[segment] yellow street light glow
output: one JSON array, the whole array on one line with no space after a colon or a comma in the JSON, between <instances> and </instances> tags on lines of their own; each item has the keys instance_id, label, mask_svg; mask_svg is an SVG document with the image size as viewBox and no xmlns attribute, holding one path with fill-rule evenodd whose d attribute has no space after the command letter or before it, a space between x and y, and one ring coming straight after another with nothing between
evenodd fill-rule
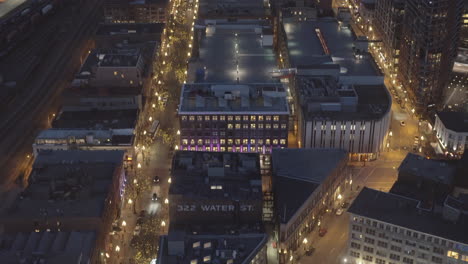
<instances>
[{"instance_id":1,"label":"yellow street light glow","mask_svg":"<svg viewBox=\"0 0 468 264\"><path fill-rule=\"evenodd\" d=\"M168 178L168 183L171 183L171 178Z\"/></svg>"},{"instance_id":2,"label":"yellow street light glow","mask_svg":"<svg viewBox=\"0 0 468 264\"><path fill-rule=\"evenodd\" d=\"M178 150L179 148L177 144L175 147L175 150Z\"/></svg>"},{"instance_id":3,"label":"yellow street light glow","mask_svg":"<svg viewBox=\"0 0 468 264\"><path fill-rule=\"evenodd\" d=\"M177 135L180 135L180 130L177 130Z\"/></svg>"},{"instance_id":4,"label":"yellow street light glow","mask_svg":"<svg viewBox=\"0 0 468 264\"><path fill-rule=\"evenodd\" d=\"M127 224L125 220L122 221L122 225L124 228Z\"/></svg>"},{"instance_id":5,"label":"yellow street light glow","mask_svg":"<svg viewBox=\"0 0 468 264\"><path fill-rule=\"evenodd\" d=\"M154 104L152 104L152 108L155 108L157 106Z\"/></svg>"},{"instance_id":6,"label":"yellow street light glow","mask_svg":"<svg viewBox=\"0 0 468 264\"><path fill-rule=\"evenodd\" d=\"M145 136L147 133L147 131L145 129L143 133Z\"/></svg>"},{"instance_id":7,"label":"yellow street light glow","mask_svg":"<svg viewBox=\"0 0 468 264\"><path fill-rule=\"evenodd\" d=\"M169 202L168 198L166 198L164 202L166 204L170 203Z\"/></svg>"},{"instance_id":8,"label":"yellow street light glow","mask_svg":"<svg viewBox=\"0 0 468 264\"><path fill-rule=\"evenodd\" d=\"M166 224L164 220L161 222L161 226L163 227L167 225Z\"/></svg>"},{"instance_id":9,"label":"yellow street light glow","mask_svg":"<svg viewBox=\"0 0 468 264\"><path fill-rule=\"evenodd\" d=\"M120 247L118 245L115 247L115 251L118 252L120 251Z\"/></svg>"},{"instance_id":10,"label":"yellow street light glow","mask_svg":"<svg viewBox=\"0 0 468 264\"><path fill-rule=\"evenodd\" d=\"M149 117L149 121L152 121L152 117Z\"/></svg>"},{"instance_id":11,"label":"yellow street light glow","mask_svg":"<svg viewBox=\"0 0 468 264\"><path fill-rule=\"evenodd\" d=\"M139 164L138 162L137 168L141 169L140 168L142 167L140 162Z\"/></svg>"},{"instance_id":12,"label":"yellow street light glow","mask_svg":"<svg viewBox=\"0 0 468 264\"><path fill-rule=\"evenodd\" d=\"M110 255L107 253L105 253L106 258L110 258Z\"/></svg>"},{"instance_id":13,"label":"yellow street light glow","mask_svg":"<svg viewBox=\"0 0 468 264\"><path fill-rule=\"evenodd\" d=\"M303 244L307 244L308 242L307 238L304 238L303 240Z\"/></svg>"},{"instance_id":14,"label":"yellow street light glow","mask_svg":"<svg viewBox=\"0 0 468 264\"><path fill-rule=\"evenodd\" d=\"M340 194L336 197L340 200L342 199L342 195Z\"/></svg>"}]
</instances>

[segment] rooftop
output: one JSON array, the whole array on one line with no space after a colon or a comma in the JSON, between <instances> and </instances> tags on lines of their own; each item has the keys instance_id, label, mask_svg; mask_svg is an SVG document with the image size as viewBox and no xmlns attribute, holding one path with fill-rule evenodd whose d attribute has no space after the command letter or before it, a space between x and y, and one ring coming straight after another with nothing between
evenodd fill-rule
<instances>
[{"instance_id":1,"label":"rooftop","mask_svg":"<svg viewBox=\"0 0 468 264\"><path fill-rule=\"evenodd\" d=\"M226 0L204 0L200 2L200 6L199 10L200 16L211 17L249 17L256 16L265 17L267 14L267 10L264 5L264 0L238 0L234 1Z\"/></svg>"},{"instance_id":2,"label":"rooftop","mask_svg":"<svg viewBox=\"0 0 468 264\"><path fill-rule=\"evenodd\" d=\"M310 196L319 185L334 171L338 168L340 163L347 159L347 154L345 150L331 149L327 150L307 149L274 149L272 153L272 170L274 177L274 185L276 198L276 206L279 210L278 213L283 223L286 223L292 218L296 212Z\"/></svg>"},{"instance_id":3,"label":"rooftop","mask_svg":"<svg viewBox=\"0 0 468 264\"><path fill-rule=\"evenodd\" d=\"M174 157L172 168L172 181L169 192L172 195L178 194L182 195L186 198L222 198L229 197L229 199L262 199L262 190L259 159L259 155L255 153L204 152L184 151L177 151ZM220 186L220 188L213 188L213 186Z\"/></svg>"},{"instance_id":4,"label":"rooftop","mask_svg":"<svg viewBox=\"0 0 468 264\"><path fill-rule=\"evenodd\" d=\"M353 214L380 221L420 232L462 243L468 244L468 236L464 235L468 233L468 218L463 214L456 223L445 220L440 214L418 208L419 201L390 193L382 192L364 187L347 211Z\"/></svg>"},{"instance_id":5,"label":"rooftop","mask_svg":"<svg viewBox=\"0 0 468 264\"><path fill-rule=\"evenodd\" d=\"M468 112L438 112L437 115L446 128L455 132L460 132L464 133L468 132Z\"/></svg>"},{"instance_id":6,"label":"rooftop","mask_svg":"<svg viewBox=\"0 0 468 264\"><path fill-rule=\"evenodd\" d=\"M196 57L196 51L192 56L189 68L191 75L195 72L203 72L204 78L200 78L202 82L240 82L244 83L249 82L277 82L277 80L273 80L271 72L277 68L275 55L272 46L262 46L262 31L271 27L268 21L262 20L242 20L230 23L217 21L213 24L213 20L208 21L199 21L197 27L202 29L198 31L201 36L199 43L199 57Z\"/></svg>"},{"instance_id":7,"label":"rooftop","mask_svg":"<svg viewBox=\"0 0 468 264\"><path fill-rule=\"evenodd\" d=\"M52 128L69 129L109 129L134 128L137 119L138 109L110 110L82 109L79 110L75 109L68 109L65 106L52 123Z\"/></svg>"},{"instance_id":8,"label":"rooftop","mask_svg":"<svg viewBox=\"0 0 468 264\"><path fill-rule=\"evenodd\" d=\"M373 60L369 57L365 51L358 51L357 42L354 38L352 32L349 28L341 27L336 19L329 18L325 18L313 21L293 22L284 22L283 25L286 35L289 52L290 63L293 67L297 67L320 64L338 64L342 67L341 74L346 76L349 75L367 76L382 75ZM363 55L363 58L357 58L357 55Z\"/></svg>"},{"instance_id":9,"label":"rooftop","mask_svg":"<svg viewBox=\"0 0 468 264\"><path fill-rule=\"evenodd\" d=\"M9 233L0 234L0 245L2 245L0 252L0 258L3 264L32 263L62 264L65 263L83 263L89 261L92 256L95 244L96 234L93 232L53 232ZM17 254L21 251L21 255Z\"/></svg>"},{"instance_id":10,"label":"rooftop","mask_svg":"<svg viewBox=\"0 0 468 264\"><path fill-rule=\"evenodd\" d=\"M387 114L391 107L391 98L385 86L383 85L360 85L344 86L339 84L332 77L312 76L296 76L296 81L298 89L298 94L306 118L313 119L321 118L325 119L330 118L335 120L364 119L377 119Z\"/></svg>"},{"instance_id":11,"label":"rooftop","mask_svg":"<svg viewBox=\"0 0 468 264\"><path fill-rule=\"evenodd\" d=\"M231 235L198 235L186 234L180 231L172 231L166 236L162 237L160 245L160 251L157 263L164 264L176 264L181 263L185 264L192 263L193 259L198 261L195 263L229 263L233 264L250 263L258 253L265 246L268 241L267 235L263 233L254 233ZM185 250L180 258L174 254L171 245L179 241L183 243Z\"/></svg>"},{"instance_id":12,"label":"rooftop","mask_svg":"<svg viewBox=\"0 0 468 264\"><path fill-rule=\"evenodd\" d=\"M166 4L170 1L168 0L106 0L105 3L105 5L115 4L124 5L134 5L153 4L158 4L158 5L162 4Z\"/></svg>"},{"instance_id":13,"label":"rooftop","mask_svg":"<svg viewBox=\"0 0 468 264\"><path fill-rule=\"evenodd\" d=\"M48 144L48 140L55 140L53 144L57 144L57 140L64 139L66 143L70 144L75 143L79 145L130 145L133 139L134 133L133 129L127 129L92 130L82 129L52 129L42 130L36 138L35 144ZM74 137L74 142L67 142L70 137ZM84 142L80 142L81 139Z\"/></svg>"},{"instance_id":14,"label":"rooftop","mask_svg":"<svg viewBox=\"0 0 468 264\"><path fill-rule=\"evenodd\" d=\"M87 57L80 70L78 75L85 77L89 76L95 72L94 68L101 67L136 67L139 58L141 54L139 49L135 47L126 47L124 48L98 49L92 50L90 54Z\"/></svg>"},{"instance_id":15,"label":"rooftop","mask_svg":"<svg viewBox=\"0 0 468 264\"><path fill-rule=\"evenodd\" d=\"M402 173L414 175L418 177L422 177L427 179L447 185L451 185L453 181L456 170L456 166L453 164L449 164L447 161L441 160L428 159L424 157L412 153L408 153L404 160L402 162L399 167L399 173Z\"/></svg>"},{"instance_id":16,"label":"rooftop","mask_svg":"<svg viewBox=\"0 0 468 264\"><path fill-rule=\"evenodd\" d=\"M128 24L100 24L97 29L96 35L100 36L105 35L103 36L110 35L116 35L139 34L162 34L164 27L164 23L154 23L142 24L130 23Z\"/></svg>"},{"instance_id":17,"label":"rooftop","mask_svg":"<svg viewBox=\"0 0 468 264\"><path fill-rule=\"evenodd\" d=\"M50 217L73 218L100 217L103 211L108 194L113 182L115 171L121 163L123 159L123 151L109 151L112 161L105 161L104 152L100 152L101 156L97 156L95 160L78 160L66 159L66 157L56 157L62 161L54 160L57 162L45 162L40 160L33 165L33 169L29 177L29 185L21 195L7 211L1 215L2 220L19 218L40 219L46 216ZM63 154L66 151L56 151L55 155ZM120 161L117 162L116 156L120 156ZM43 155L39 153L39 158Z\"/></svg>"},{"instance_id":18,"label":"rooftop","mask_svg":"<svg viewBox=\"0 0 468 264\"><path fill-rule=\"evenodd\" d=\"M119 164L122 162L124 153L123 151L94 150L93 151L83 150L67 150L65 151L59 150L55 151L45 151L40 153L36 158L33 165L33 168L41 168L44 166L56 164L64 164L85 163L89 163L98 162Z\"/></svg>"},{"instance_id":19,"label":"rooftop","mask_svg":"<svg viewBox=\"0 0 468 264\"><path fill-rule=\"evenodd\" d=\"M241 113L248 112L272 112L284 114L289 114L288 104L286 100L286 91L281 83L249 84L219 84L197 83L195 84L185 84L182 89L181 101L180 105L179 114L186 112L228 112L232 113L237 112Z\"/></svg>"}]
</instances>

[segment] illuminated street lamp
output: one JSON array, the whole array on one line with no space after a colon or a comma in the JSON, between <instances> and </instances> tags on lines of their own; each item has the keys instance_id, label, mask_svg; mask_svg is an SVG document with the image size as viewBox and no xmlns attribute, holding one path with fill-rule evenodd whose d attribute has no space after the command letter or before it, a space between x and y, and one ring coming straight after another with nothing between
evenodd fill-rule
<instances>
[{"instance_id":1,"label":"illuminated street lamp","mask_svg":"<svg viewBox=\"0 0 468 264\"><path fill-rule=\"evenodd\" d=\"M169 202L168 198L167 197L164 201L165 204L168 204Z\"/></svg>"},{"instance_id":2,"label":"illuminated street lamp","mask_svg":"<svg viewBox=\"0 0 468 264\"><path fill-rule=\"evenodd\" d=\"M118 245L115 247L115 251L118 252L120 251L120 247Z\"/></svg>"},{"instance_id":3,"label":"illuminated street lamp","mask_svg":"<svg viewBox=\"0 0 468 264\"><path fill-rule=\"evenodd\" d=\"M177 135L180 135L180 130L177 130Z\"/></svg>"},{"instance_id":4,"label":"illuminated street lamp","mask_svg":"<svg viewBox=\"0 0 468 264\"><path fill-rule=\"evenodd\" d=\"M166 226L166 222L163 220L161 223L162 228L163 227Z\"/></svg>"},{"instance_id":5,"label":"illuminated street lamp","mask_svg":"<svg viewBox=\"0 0 468 264\"><path fill-rule=\"evenodd\" d=\"M125 227L127 224L125 220L123 220L122 223L122 227Z\"/></svg>"},{"instance_id":6,"label":"illuminated street lamp","mask_svg":"<svg viewBox=\"0 0 468 264\"><path fill-rule=\"evenodd\" d=\"M168 183L171 183L171 178L168 178Z\"/></svg>"},{"instance_id":7,"label":"illuminated street lamp","mask_svg":"<svg viewBox=\"0 0 468 264\"><path fill-rule=\"evenodd\" d=\"M151 122L152 121L152 117L149 117L149 121Z\"/></svg>"},{"instance_id":8,"label":"illuminated street lamp","mask_svg":"<svg viewBox=\"0 0 468 264\"><path fill-rule=\"evenodd\" d=\"M128 199L128 204L132 204L133 203L132 199Z\"/></svg>"},{"instance_id":9,"label":"illuminated street lamp","mask_svg":"<svg viewBox=\"0 0 468 264\"><path fill-rule=\"evenodd\" d=\"M177 144L175 147L175 150L178 150L179 148Z\"/></svg>"},{"instance_id":10,"label":"illuminated street lamp","mask_svg":"<svg viewBox=\"0 0 468 264\"><path fill-rule=\"evenodd\" d=\"M339 193L337 197L340 201L342 199L342 195L340 194Z\"/></svg>"},{"instance_id":11,"label":"illuminated street lamp","mask_svg":"<svg viewBox=\"0 0 468 264\"><path fill-rule=\"evenodd\" d=\"M307 244L308 242L307 238L304 238L303 240L303 244Z\"/></svg>"},{"instance_id":12,"label":"illuminated street lamp","mask_svg":"<svg viewBox=\"0 0 468 264\"><path fill-rule=\"evenodd\" d=\"M138 162L137 168L141 169L140 168L142 167L140 162L139 164Z\"/></svg>"},{"instance_id":13,"label":"illuminated street lamp","mask_svg":"<svg viewBox=\"0 0 468 264\"><path fill-rule=\"evenodd\" d=\"M110 255L107 253L105 253L106 258L110 258Z\"/></svg>"}]
</instances>

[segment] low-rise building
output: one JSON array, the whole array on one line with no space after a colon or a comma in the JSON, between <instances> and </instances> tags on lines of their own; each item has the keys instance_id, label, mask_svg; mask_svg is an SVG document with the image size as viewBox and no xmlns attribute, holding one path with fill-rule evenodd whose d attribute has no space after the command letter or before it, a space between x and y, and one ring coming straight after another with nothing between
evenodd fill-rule
<instances>
[{"instance_id":1,"label":"low-rise building","mask_svg":"<svg viewBox=\"0 0 468 264\"><path fill-rule=\"evenodd\" d=\"M350 214L348 252L347 263L411 263L415 264L438 263L465 263L468 259L468 209L468 199L464 196L457 197L447 196L440 206L432 205L427 206L420 201L400 195L373 190L365 187L356 198L348 210Z\"/></svg>"},{"instance_id":2,"label":"low-rise building","mask_svg":"<svg viewBox=\"0 0 468 264\"><path fill-rule=\"evenodd\" d=\"M321 225L322 216L326 209L338 208L347 197L352 183L347 167L348 155L344 150L329 149L325 150L303 149L279 149L272 152L272 161L273 187L275 199L275 212L278 225L278 245L281 263L287 263L293 251L302 245L304 237Z\"/></svg>"},{"instance_id":3,"label":"low-rise building","mask_svg":"<svg viewBox=\"0 0 468 264\"><path fill-rule=\"evenodd\" d=\"M297 113L298 117L298 134L299 146L306 148L324 149L331 148L343 149L349 152L352 160L373 160L377 158L380 152L384 150L386 146L387 133L390 125L391 117L391 97L384 85L354 85L350 86L338 84L332 77L296 76L295 80L299 103L301 108Z\"/></svg>"},{"instance_id":4,"label":"low-rise building","mask_svg":"<svg viewBox=\"0 0 468 264\"><path fill-rule=\"evenodd\" d=\"M30 231L32 232L2 233L0 236L0 243L2 246L0 250L0 257L2 264L33 263L61 264L66 263L98 263L99 253L95 247L96 234L91 231L73 231L69 232L55 231Z\"/></svg>"},{"instance_id":5,"label":"low-rise building","mask_svg":"<svg viewBox=\"0 0 468 264\"><path fill-rule=\"evenodd\" d=\"M193 84L184 84L180 100L179 114L181 133L181 150L194 150L217 151L270 153L273 148L287 147L289 107L286 98L286 91L280 83L230 84L216 84L197 83Z\"/></svg>"},{"instance_id":6,"label":"low-rise building","mask_svg":"<svg viewBox=\"0 0 468 264\"><path fill-rule=\"evenodd\" d=\"M446 153L463 154L466 148L468 148L468 113L464 112L437 112L434 127L435 132L440 144L442 148Z\"/></svg>"},{"instance_id":7,"label":"low-rise building","mask_svg":"<svg viewBox=\"0 0 468 264\"><path fill-rule=\"evenodd\" d=\"M124 198L125 171L123 167L124 151L49 151L40 153L34 162L32 170L28 178L29 184L17 198L5 207L5 211L0 212L0 229L10 232L38 232L49 231L54 232L91 231L96 233L96 240L94 248L97 252L108 251L108 235L111 229L111 224L118 214L121 208L121 202Z\"/></svg>"},{"instance_id":8,"label":"low-rise building","mask_svg":"<svg viewBox=\"0 0 468 264\"><path fill-rule=\"evenodd\" d=\"M169 1L167 0L135 0L131 1L127 0L106 0L103 5L104 15L104 21L107 23L165 23L167 15L166 12L166 7Z\"/></svg>"},{"instance_id":9,"label":"low-rise building","mask_svg":"<svg viewBox=\"0 0 468 264\"><path fill-rule=\"evenodd\" d=\"M59 113L51 117L55 119L51 122L52 128L61 129L89 129L93 130L112 129L131 129L135 128L139 112L138 109L128 109L110 110L106 109L102 110L96 107L69 106L64 106Z\"/></svg>"},{"instance_id":10,"label":"low-rise building","mask_svg":"<svg viewBox=\"0 0 468 264\"><path fill-rule=\"evenodd\" d=\"M116 150L131 151L134 139L134 133L133 129L120 129L98 130L76 129L48 129L40 132L33 144L33 152L36 157L39 152L46 150L67 150L71 149L86 150Z\"/></svg>"},{"instance_id":11,"label":"low-rise building","mask_svg":"<svg viewBox=\"0 0 468 264\"><path fill-rule=\"evenodd\" d=\"M105 48L109 48L113 47L116 43L122 43L126 41L129 43L159 42L160 42L164 27L164 23L145 23L141 24L127 23L122 23L120 24L101 24L99 25L95 34L95 41L97 47Z\"/></svg>"}]
</instances>

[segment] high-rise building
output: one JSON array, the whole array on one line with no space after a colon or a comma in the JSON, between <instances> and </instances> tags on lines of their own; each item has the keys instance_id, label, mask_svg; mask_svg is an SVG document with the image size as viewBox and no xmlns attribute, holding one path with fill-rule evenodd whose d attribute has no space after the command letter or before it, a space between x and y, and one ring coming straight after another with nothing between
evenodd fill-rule
<instances>
[{"instance_id":1,"label":"high-rise building","mask_svg":"<svg viewBox=\"0 0 468 264\"><path fill-rule=\"evenodd\" d=\"M382 0L376 2L375 13L379 19L374 20L373 24L377 39L381 40L381 52L384 65L387 65L390 74L395 74L397 70L399 58L401 38L402 23L404 15L405 0Z\"/></svg>"},{"instance_id":2,"label":"high-rise building","mask_svg":"<svg viewBox=\"0 0 468 264\"><path fill-rule=\"evenodd\" d=\"M460 31L460 22L463 4L463 0L410 0L406 1L405 12L402 31L402 39L398 70L398 78L414 103L417 110L425 112L432 106L439 107L443 101L444 91L449 80L449 76L456 56L458 40Z\"/></svg>"}]
</instances>

